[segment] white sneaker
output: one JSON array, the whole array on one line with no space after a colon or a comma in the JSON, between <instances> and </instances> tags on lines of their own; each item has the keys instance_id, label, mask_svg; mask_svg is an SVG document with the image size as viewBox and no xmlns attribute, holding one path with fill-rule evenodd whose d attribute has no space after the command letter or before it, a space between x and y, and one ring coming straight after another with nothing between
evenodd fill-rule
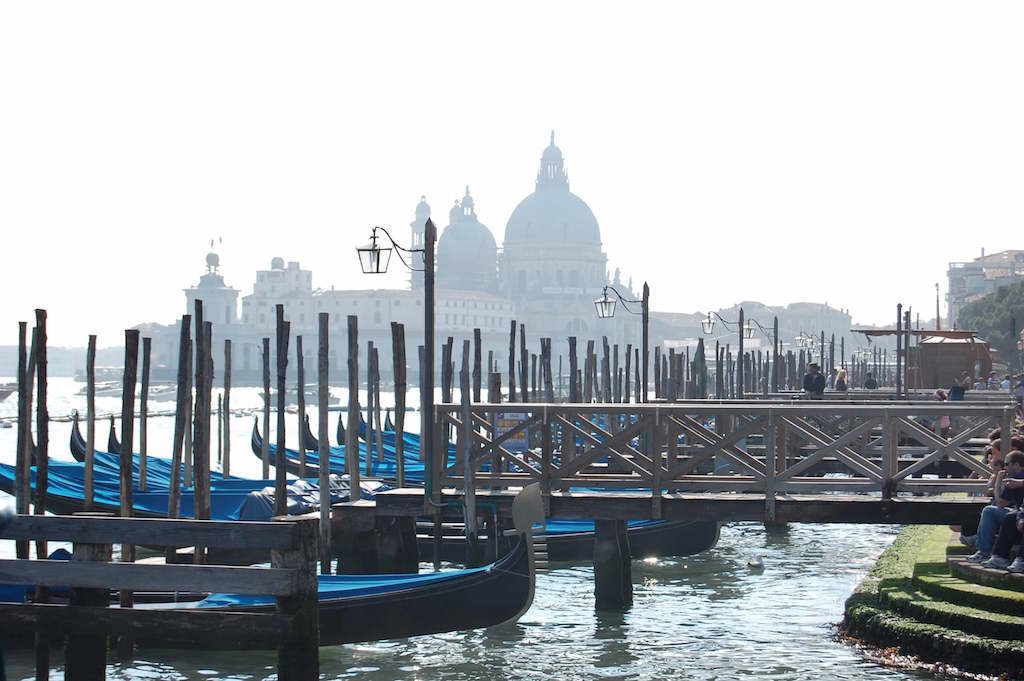
<instances>
[{"instance_id":1,"label":"white sneaker","mask_svg":"<svg viewBox=\"0 0 1024 681\"><path fill-rule=\"evenodd\" d=\"M968 547L975 548L976 546L976 535L967 535L959 534L959 540L961 544Z\"/></svg>"},{"instance_id":2,"label":"white sneaker","mask_svg":"<svg viewBox=\"0 0 1024 681\"><path fill-rule=\"evenodd\" d=\"M1010 564L1010 560L994 554L991 558L981 564L984 568L1003 570L1007 569Z\"/></svg>"},{"instance_id":3,"label":"white sneaker","mask_svg":"<svg viewBox=\"0 0 1024 681\"><path fill-rule=\"evenodd\" d=\"M988 560L991 556L980 551L978 551L967 558L967 562L971 563L978 564L982 563Z\"/></svg>"},{"instance_id":4,"label":"white sneaker","mask_svg":"<svg viewBox=\"0 0 1024 681\"><path fill-rule=\"evenodd\" d=\"M1024 556L1018 556L1008 568L1008 571L1012 573L1024 573Z\"/></svg>"}]
</instances>

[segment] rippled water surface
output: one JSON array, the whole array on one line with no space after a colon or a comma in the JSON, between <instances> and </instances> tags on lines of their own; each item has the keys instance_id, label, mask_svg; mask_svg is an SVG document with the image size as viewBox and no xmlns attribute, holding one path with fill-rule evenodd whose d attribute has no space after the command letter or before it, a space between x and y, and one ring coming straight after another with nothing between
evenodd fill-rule
<instances>
[{"instance_id":1,"label":"rippled water surface","mask_svg":"<svg viewBox=\"0 0 1024 681\"><path fill-rule=\"evenodd\" d=\"M723 526L718 546L704 554L683 558L638 560L633 562L634 604L626 613L595 613L592 570L589 565L569 566L538 576L535 604L517 624L470 632L320 649L322 678L389 679L729 679L752 676L768 679L891 679L930 678L926 675L885 668L865 659L856 649L833 640L846 598L898 531L896 527L845 525L792 525L767 531L762 525L746 523ZM200 653L176 651L141 651L133 664L109 666L109 679L274 678L274 653ZM249 417L237 417L232 424L233 469L240 475L258 475L259 462L248 452ZM8 652L8 674L11 679L32 678L29 656ZM68 424L55 424L51 436L57 457L66 458ZM150 442L170 441L170 419L153 419ZM7 462L13 449L13 430L0 430L0 461ZM61 407L78 403L67 387L55 397ZM749 570L747 560L762 555L764 571ZM245 392L232 396L232 405L247 406ZM0 542L0 555L13 555L12 542ZM98 441L106 442L106 426L98 428ZM15 405L0 404L0 416ZM62 678L58 668L52 678Z\"/></svg>"}]
</instances>

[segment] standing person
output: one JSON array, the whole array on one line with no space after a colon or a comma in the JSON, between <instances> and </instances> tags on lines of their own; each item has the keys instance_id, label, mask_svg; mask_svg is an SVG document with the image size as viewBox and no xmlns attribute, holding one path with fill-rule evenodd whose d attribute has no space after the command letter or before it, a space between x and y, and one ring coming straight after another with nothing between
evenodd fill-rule
<instances>
[{"instance_id":1,"label":"standing person","mask_svg":"<svg viewBox=\"0 0 1024 681\"><path fill-rule=\"evenodd\" d=\"M948 439L951 431L951 420L948 414L939 417L938 421L939 433L940 437ZM948 393L944 390L940 388L935 391L934 395L936 400L943 402L948 401Z\"/></svg>"},{"instance_id":2,"label":"standing person","mask_svg":"<svg viewBox=\"0 0 1024 681\"><path fill-rule=\"evenodd\" d=\"M949 391L949 397L950 401L963 401L965 396L966 391L971 385L971 378L968 372L964 371L958 380L954 382Z\"/></svg>"},{"instance_id":3,"label":"standing person","mask_svg":"<svg viewBox=\"0 0 1024 681\"><path fill-rule=\"evenodd\" d=\"M808 399L822 399L826 385L825 376L821 374L817 363L811 362L808 366L808 373L804 375L803 384L804 395Z\"/></svg>"},{"instance_id":4,"label":"standing person","mask_svg":"<svg viewBox=\"0 0 1024 681\"><path fill-rule=\"evenodd\" d=\"M863 385L864 389L870 390L874 390L878 389L878 385L877 381L873 376L872 372L867 372L865 380Z\"/></svg>"},{"instance_id":5,"label":"standing person","mask_svg":"<svg viewBox=\"0 0 1024 681\"><path fill-rule=\"evenodd\" d=\"M837 391L846 392L848 389L848 375L846 369L840 369L836 378L835 383L835 388Z\"/></svg>"},{"instance_id":6,"label":"standing person","mask_svg":"<svg viewBox=\"0 0 1024 681\"><path fill-rule=\"evenodd\" d=\"M829 373L827 380L827 388L831 389L835 389L835 382L837 377L838 371L836 368L832 368Z\"/></svg>"}]
</instances>

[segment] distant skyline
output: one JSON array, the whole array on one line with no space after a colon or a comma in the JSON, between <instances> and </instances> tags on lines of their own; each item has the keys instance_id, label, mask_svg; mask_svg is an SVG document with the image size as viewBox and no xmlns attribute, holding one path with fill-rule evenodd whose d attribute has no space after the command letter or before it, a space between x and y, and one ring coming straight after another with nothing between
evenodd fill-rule
<instances>
[{"instance_id":1,"label":"distant skyline","mask_svg":"<svg viewBox=\"0 0 1024 681\"><path fill-rule=\"evenodd\" d=\"M125 328L144 322L172 322L184 311L184 289L198 282L210 240L222 237L221 268L229 284L249 294L255 273L277 255L313 271L315 287L406 287L409 275L399 267L382 278L361 275L354 250L378 223L405 240L419 195L426 195L439 229L468 183L480 218L500 245L511 210L532 190L540 155L552 129L565 156L571 189L589 204L599 223L609 271L650 283L655 310L690 312L757 300L773 306L805 300L850 309L855 323L891 324L897 301L933 318L936 281L945 296L947 263L1019 246L1024 214L1024 91L1019 86L1024 8L1020 2L690 3L659 5L412 3L337 4L68 2L0 4L0 214L6 257L0 273L0 346L17 343L17 320L31 320L34 306L50 310L50 343L77 346L97 332L102 346L119 344Z\"/></svg>"}]
</instances>

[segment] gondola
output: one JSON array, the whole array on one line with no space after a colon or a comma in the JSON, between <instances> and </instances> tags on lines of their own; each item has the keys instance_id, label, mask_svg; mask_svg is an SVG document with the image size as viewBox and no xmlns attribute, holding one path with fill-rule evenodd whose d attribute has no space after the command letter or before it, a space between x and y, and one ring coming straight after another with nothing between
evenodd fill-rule
<instances>
[{"instance_id":1,"label":"gondola","mask_svg":"<svg viewBox=\"0 0 1024 681\"><path fill-rule=\"evenodd\" d=\"M517 620L531 607L534 595L535 567L529 528L543 520L543 505L538 485L534 484L521 491L513 503L512 514L518 538L508 554L484 567L435 573L390 575L320 575L318 585L320 646L326 646L418 636L489 627ZM142 609L190 608L226 612L270 613L276 611L275 598L218 593L187 603L169 594L163 602L136 603L135 607ZM167 642L159 631L140 633L135 642L142 647L167 648ZM240 637L229 649L250 650L260 647ZM208 649L201 636L187 642L189 648Z\"/></svg>"},{"instance_id":2,"label":"gondola","mask_svg":"<svg viewBox=\"0 0 1024 681\"><path fill-rule=\"evenodd\" d=\"M320 576L320 645L324 646L408 637L488 627L516 620L530 608L534 593L534 559L529 532L534 523L543 522L543 505L538 484L533 484L521 491L512 505L512 514L519 539L507 555L481 568L416 575ZM274 611L274 599L215 594L198 603L197 607L228 611L269 612Z\"/></svg>"},{"instance_id":3,"label":"gondola","mask_svg":"<svg viewBox=\"0 0 1024 681\"><path fill-rule=\"evenodd\" d=\"M397 463L393 452L389 453L385 448L382 458L373 460L370 476L394 481L397 476ZM413 484L422 484L425 471L425 465L410 453L404 456L406 482ZM329 461L330 472L339 475L346 474L345 453L344 446L330 447ZM296 476L301 476L300 452L286 448L285 457L286 472ZM251 434L250 448L255 457L262 459L263 439L259 431L259 419L256 417ZM319 474L320 458L317 450L307 450L305 454L306 462L306 475L316 478ZM366 444L359 442L360 470L365 471L367 452ZM277 446L273 443L268 443L268 449L271 465L276 465Z\"/></svg>"}]
</instances>

